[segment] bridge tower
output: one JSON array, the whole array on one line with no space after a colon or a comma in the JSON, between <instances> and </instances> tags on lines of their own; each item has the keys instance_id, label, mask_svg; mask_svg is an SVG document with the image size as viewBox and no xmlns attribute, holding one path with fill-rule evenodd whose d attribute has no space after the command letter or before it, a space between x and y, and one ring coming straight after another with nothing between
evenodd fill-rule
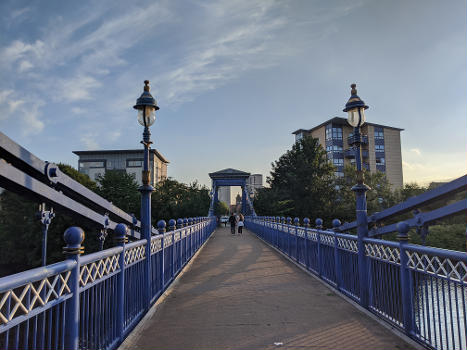
<instances>
[{"instance_id":1,"label":"bridge tower","mask_svg":"<svg viewBox=\"0 0 467 350\"><path fill-rule=\"evenodd\" d=\"M218 200L218 193L219 187L228 186L240 186L242 190L242 207L241 211L243 215L254 215L254 210L248 194L246 184L247 180L251 174L247 172L242 171L230 168L220 170L209 174L212 181L212 192L211 203L209 211L209 216L214 215L214 211Z\"/></svg>"}]
</instances>

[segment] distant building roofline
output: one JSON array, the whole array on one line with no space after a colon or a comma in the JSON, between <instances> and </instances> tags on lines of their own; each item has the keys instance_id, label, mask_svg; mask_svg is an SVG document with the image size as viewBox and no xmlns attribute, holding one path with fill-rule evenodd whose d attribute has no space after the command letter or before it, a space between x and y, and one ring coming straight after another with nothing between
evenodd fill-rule
<instances>
[{"instance_id":1,"label":"distant building roofline","mask_svg":"<svg viewBox=\"0 0 467 350\"><path fill-rule=\"evenodd\" d=\"M97 150L77 151L73 151L71 152L79 156L84 155L106 154L119 154L132 153L139 154L143 153L143 149L128 149L124 150ZM150 152L155 154L161 161L167 164L170 163L162 154L155 149L150 149Z\"/></svg>"},{"instance_id":2,"label":"distant building roofline","mask_svg":"<svg viewBox=\"0 0 467 350\"><path fill-rule=\"evenodd\" d=\"M347 119L339 117L334 117L310 129L299 129L291 133L293 134L297 134L302 132L306 132L309 133L330 123L343 124L348 125L347 120ZM372 123L364 123L373 126L387 128L400 131L403 131L404 129L399 128L380 124Z\"/></svg>"}]
</instances>

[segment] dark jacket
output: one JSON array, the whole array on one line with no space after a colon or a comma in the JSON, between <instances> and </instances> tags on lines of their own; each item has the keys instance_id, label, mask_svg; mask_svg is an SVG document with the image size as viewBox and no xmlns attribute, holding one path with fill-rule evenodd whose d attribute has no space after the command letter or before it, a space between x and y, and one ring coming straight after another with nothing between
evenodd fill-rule
<instances>
[{"instance_id":1,"label":"dark jacket","mask_svg":"<svg viewBox=\"0 0 467 350\"><path fill-rule=\"evenodd\" d=\"M229 221L231 226L235 226L236 222L236 217L233 215L232 214L229 218Z\"/></svg>"}]
</instances>

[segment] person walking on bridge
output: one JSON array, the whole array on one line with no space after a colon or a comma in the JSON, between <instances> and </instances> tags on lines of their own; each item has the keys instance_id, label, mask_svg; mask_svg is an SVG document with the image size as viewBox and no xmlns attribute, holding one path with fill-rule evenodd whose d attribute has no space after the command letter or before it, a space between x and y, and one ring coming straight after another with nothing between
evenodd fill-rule
<instances>
[{"instance_id":1,"label":"person walking on bridge","mask_svg":"<svg viewBox=\"0 0 467 350\"><path fill-rule=\"evenodd\" d=\"M234 234L235 234L235 229L237 220L235 214L234 216L233 212L229 218L230 225L231 229L231 233Z\"/></svg>"},{"instance_id":2,"label":"person walking on bridge","mask_svg":"<svg viewBox=\"0 0 467 350\"><path fill-rule=\"evenodd\" d=\"M241 213L239 216L238 224L237 222L238 228L238 233L241 234L242 234L242 230L244 225L244 217Z\"/></svg>"}]
</instances>

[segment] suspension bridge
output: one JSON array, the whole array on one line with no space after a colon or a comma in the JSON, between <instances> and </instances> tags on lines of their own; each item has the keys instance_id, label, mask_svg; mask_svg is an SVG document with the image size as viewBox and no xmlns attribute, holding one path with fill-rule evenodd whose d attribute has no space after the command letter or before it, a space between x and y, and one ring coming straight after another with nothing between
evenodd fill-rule
<instances>
[{"instance_id":1,"label":"suspension bridge","mask_svg":"<svg viewBox=\"0 0 467 350\"><path fill-rule=\"evenodd\" d=\"M182 218L158 222L155 228L142 222L151 217L150 212L140 221L62 173L55 164L43 161L0 132L0 187L53 207L56 215L67 214L76 218L76 225L64 231L63 261L13 275L0 278L0 348L5 349L145 349L206 348L226 349L273 348L374 348L397 349L404 348L467 349L467 253L408 243L409 228L424 229L436 221L467 211L466 199L426 212L417 211L411 219L385 226L381 223L425 205L467 189L467 175L375 214L360 216L359 220L343 224L337 219L327 229L320 218L261 217L257 215L245 190L245 173L230 169L209 174L213 181L210 211L206 217ZM242 210L245 215L246 230L243 235L232 235L217 225L214 209L220 186L242 186ZM84 221L113 236L114 247L90 254L82 254L86 235L79 227ZM398 241L384 240L385 235L397 231Z\"/></svg>"}]
</instances>

